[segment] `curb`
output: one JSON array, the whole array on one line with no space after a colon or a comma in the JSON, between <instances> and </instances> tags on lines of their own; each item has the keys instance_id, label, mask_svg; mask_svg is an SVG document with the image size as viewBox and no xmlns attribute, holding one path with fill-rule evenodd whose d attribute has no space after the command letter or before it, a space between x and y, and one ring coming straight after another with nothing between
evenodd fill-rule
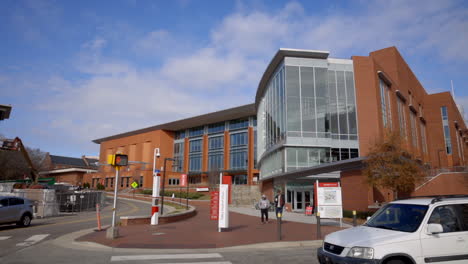
<instances>
[{"instance_id":1,"label":"curb","mask_svg":"<svg viewBox=\"0 0 468 264\"><path fill-rule=\"evenodd\" d=\"M119 253L187 253L214 252L227 252L248 250L257 249L261 250L264 249L276 249L300 247L314 247L319 248L322 244L322 240L299 241L277 242L271 242L234 246L230 247L218 248L192 249L164 249L132 248L115 248L93 242L85 241L81 242L75 240L78 238L87 234L94 232L95 228L91 228L78 231L61 236L51 241L55 245L64 248L92 251L109 252L113 252L117 249ZM106 226L103 229L110 227Z\"/></svg>"}]
</instances>

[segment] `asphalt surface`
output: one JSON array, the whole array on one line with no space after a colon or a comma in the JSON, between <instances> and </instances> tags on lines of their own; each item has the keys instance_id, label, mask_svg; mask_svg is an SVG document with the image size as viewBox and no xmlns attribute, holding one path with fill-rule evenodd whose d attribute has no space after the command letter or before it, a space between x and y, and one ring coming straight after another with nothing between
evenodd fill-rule
<instances>
[{"instance_id":1,"label":"asphalt surface","mask_svg":"<svg viewBox=\"0 0 468 264\"><path fill-rule=\"evenodd\" d=\"M148 263L157 264L181 263L192 264L202 263L209 264L252 263L318 263L316 257L316 249L321 245L321 241L285 242L253 245L229 248L205 249L134 249L109 247L89 242L76 242L75 239L91 231L96 228L96 217L95 212L86 212L77 214L45 219L36 219L29 228L18 228L14 226L0 226L0 263L4 264L35 263L80 263L125 263L144 264ZM118 208L118 215L147 215L150 210L150 204L137 201L120 200ZM103 226L111 224L111 200L107 200L108 204L102 211L102 220Z\"/></svg>"},{"instance_id":2,"label":"asphalt surface","mask_svg":"<svg viewBox=\"0 0 468 264\"><path fill-rule=\"evenodd\" d=\"M97 220L95 211L85 212L61 215L62 216L40 219L33 219L30 227L22 228L12 225L0 225L0 263L4 263L3 261L16 252L24 250L29 247L52 240L69 233L84 229L97 228ZM117 216L132 215L149 215L151 208L149 204L136 201L119 200L117 207ZM103 226L111 224L112 216L112 200L107 198L106 203L101 212L101 222ZM46 253L44 252L39 252L39 256Z\"/></svg>"}]
</instances>

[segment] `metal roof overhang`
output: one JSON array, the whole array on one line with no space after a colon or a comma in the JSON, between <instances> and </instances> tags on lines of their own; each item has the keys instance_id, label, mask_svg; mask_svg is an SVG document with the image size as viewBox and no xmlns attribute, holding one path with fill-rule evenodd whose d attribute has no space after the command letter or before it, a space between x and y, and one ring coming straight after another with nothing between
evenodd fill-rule
<instances>
[{"instance_id":1,"label":"metal roof overhang","mask_svg":"<svg viewBox=\"0 0 468 264\"><path fill-rule=\"evenodd\" d=\"M298 170L278 175L261 178L260 181L271 180L269 179L282 180L287 180L285 181L293 180L326 179L333 178L337 178L329 174L335 172L340 172L359 169L363 168L363 162L367 157L359 157L355 158L331 163L323 164L302 170Z\"/></svg>"},{"instance_id":2,"label":"metal roof overhang","mask_svg":"<svg viewBox=\"0 0 468 264\"><path fill-rule=\"evenodd\" d=\"M254 104L245 105L228 109L188 118L168 123L158 125L141 129L123 133L107 137L94 140L92 142L99 144L105 141L116 139L148 132L159 130L176 131L189 128L230 120L247 117L254 115L256 115L255 108Z\"/></svg>"}]
</instances>

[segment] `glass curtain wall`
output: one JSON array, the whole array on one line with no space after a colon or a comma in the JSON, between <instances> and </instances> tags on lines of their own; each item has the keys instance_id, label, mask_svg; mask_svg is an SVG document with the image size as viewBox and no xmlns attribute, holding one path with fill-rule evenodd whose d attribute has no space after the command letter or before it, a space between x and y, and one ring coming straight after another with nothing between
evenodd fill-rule
<instances>
[{"instance_id":1,"label":"glass curtain wall","mask_svg":"<svg viewBox=\"0 0 468 264\"><path fill-rule=\"evenodd\" d=\"M258 140L257 145L259 158L261 158L261 172L262 177L278 173L287 172L286 168L295 169L302 167L308 167L335 160L341 160L358 156L356 104L355 99L354 74L352 70L352 64L335 64L322 61L305 59L301 61L294 59L291 64L297 64L302 66L291 65L286 60L280 65L272 76L258 105ZM338 157L333 157L331 147L340 145L343 140L347 141L348 148L337 148ZM284 148L280 150L269 151L284 143ZM289 147L288 144L305 146ZM287 166L283 166L286 161ZM349 148L355 145L355 148Z\"/></svg>"},{"instance_id":2,"label":"glass curtain wall","mask_svg":"<svg viewBox=\"0 0 468 264\"><path fill-rule=\"evenodd\" d=\"M176 172L181 172L183 171L184 161L184 141L182 140L178 140L179 142L176 141L174 144L174 157L175 161L173 163L173 171Z\"/></svg>"},{"instance_id":3,"label":"glass curtain wall","mask_svg":"<svg viewBox=\"0 0 468 264\"><path fill-rule=\"evenodd\" d=\"M215 136L208 138L208 167L210 171L217 170L222 170L224 167L224 135L219 135L221 136Z\"/></svg>"},{"instance_id":4,"label":"glass curtain wall","mask_svg":"<svg viewBox=\"0 0 468 264\"><path fill-rule=\"evenodd\" d=\"M193 172L197 172L201 171L202 167L202 139L195 139L190 141L189 156L189 171Z\"/></svg>"},{"instance_id":5,"label":"glass curtain wall","mask_svg":"<svg viewBox=\"0 0 468 264\"><path fill-rule=\"evenodd\" d=\"M235 170L243 170L247 169L247 161L248 157L247 152L248 140L248 136L247 132L242 132L238 133L230 134L230 169Z\"/></svg>"}]
</instances>

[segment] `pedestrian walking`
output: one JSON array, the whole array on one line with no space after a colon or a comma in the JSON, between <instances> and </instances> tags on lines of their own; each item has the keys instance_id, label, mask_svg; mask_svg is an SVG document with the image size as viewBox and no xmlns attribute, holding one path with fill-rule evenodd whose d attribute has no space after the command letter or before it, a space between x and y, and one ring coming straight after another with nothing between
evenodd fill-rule
<instances>
[{"instance_id":1,"label":"pedestrian walking","mask_svg":"<svg viewBox=\"0 0 468 264\"><path fill-rule=\"evenodd\" d=\"M268 223L269 221L268 216L268 212L270 205L270 201L267 199L266 195L263 194L259 202L259 206L261 213L261 221L263 225L266 221Z\"/></svg>"},{"instance_id":2,"label":"pedestrian walking","mask_svg":"<svg viewBox=\"0 0 468 264\"><path fill-rule=\"evenodd\" d=\"M285 202L284 194L283 196L281 190L278 190L277 194L274 199L275 209L276 216L278 219L278 213L283 213L283 209Z\"/></svg>"}]
</instances>

